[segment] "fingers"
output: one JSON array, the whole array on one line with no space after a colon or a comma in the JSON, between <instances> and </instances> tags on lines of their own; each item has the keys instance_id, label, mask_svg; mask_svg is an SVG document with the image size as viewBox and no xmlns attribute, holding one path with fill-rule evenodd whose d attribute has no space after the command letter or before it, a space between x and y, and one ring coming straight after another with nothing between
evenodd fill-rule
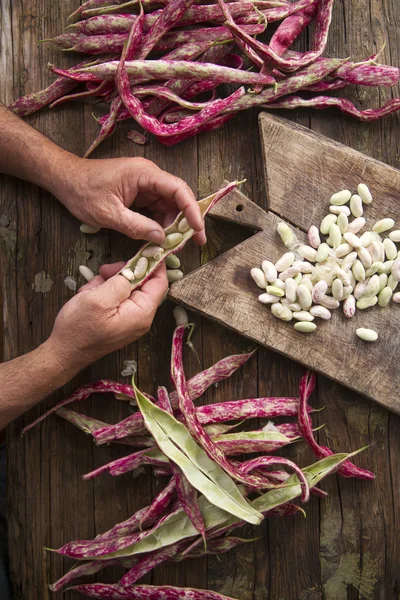
<instances>
[{"instance_id":1,"label":"fingers","mask_svg":"<svg viewBox=\"0 0 400 600\"><path fill-rule=\"evenodd\" d=\"M116 273L122 269L125 264L125 262L122 261L118 262L109 264L105 264L99 267L98 271L104 280L106 280L115 275Z\"/></svg>"},{"instance_id":2,"label":"fingers","mask_svg":"<svg viewBox=\"0 0 400 600\"><path fill-rule=\"evenodd\" d=\"M181 179L158 168L148 168L143 171L138 179L139 194L155 194L162 197L166 202L175 207L180 211L184 212L190 226L196 231L202 231L204 228L204 224L199 207L192 191L188 185Z\"/></svg>"},{"instance_id":3,"label":"fingers","mask_svg":"<svg viewBox=\"0 0 400 600\"><path fill-rule=\"evenodd\" d=\"M158 307L161 303L168 289L168 283L166 273L166 269L164 261L156 270L148 281L139 290L135 290L130 296L130 300L143 312L154 314Z\"/></svg>"},{"instance_id":4,"label":"fingers","mask_svg":"<svg viewBox=\"0 0 400 600\"><path fill-rule=\"evenodd\" d=\"M114 229L133 239L141 239L159 244L163 242L165 237L164 231L160 224L153 220L129 209L125 207L119 212L118 221L112 225Z\"/></svg>"}]
</instances>

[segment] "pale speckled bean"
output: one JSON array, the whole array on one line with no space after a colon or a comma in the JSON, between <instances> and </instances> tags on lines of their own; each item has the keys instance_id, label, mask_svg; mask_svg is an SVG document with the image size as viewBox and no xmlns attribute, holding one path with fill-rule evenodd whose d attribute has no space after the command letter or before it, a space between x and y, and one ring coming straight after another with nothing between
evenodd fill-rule
<instances>
[{"instance_id":1,"label":"pale speckled bean","mask_svg":"<svg viewBox=\"0 0 400 600\"><path fill-rule=\"evenodd\" d=\"M343 303L343 311L344 315L348 318L352 318L354 315L356 311L356 301L354 296L350 295Z\"/></svg>"},{"instance_id":2,"label":"pale speckled bean","mask_svg":"<svg viewBox=\"0 0 400 600\"><path fill-rule=\"evenodd\" d=\"M85 265L80 265L79 267L79 271L80 273L88 283L90 281L95 277L95 275L91 269Z\"/></svg>"},{"instance_id":3,"label":"pale speckled bean","mask_svg":"<svg viewBox=\"0 0 400 600\"><path fill-rule=\"evenodd\" d=\"M398 281L394 279L392 274L390 274L388 278L388 280L387 285L393 290L391 291L395 291L397 287L399 282Z\"/></svg>"},{"instance_id":4,"label":"pale speckled bean","mask_svg":"<svg viewBox=\"0 0 400 600\"><path fill-rule=\"evenodd\" d=\"M337 215L335 215L331 213L331 214L326 215L321 222L320 227L320 232L325 235L328 235L330 230L331 225L336 223L337 221Z\"/></svg>"},{"instance_id":5,"label":"pale speckled bean","mask_svg":"<svg viewBox=\"0 0 400 600\"><path fill-rule=\"evenodd\" d=\"M258 296L259 303L260 302L263 304L272 304L280 301L280 298L275 295L272 295L268 293L264 293Z\"/></svg>"},{"instance_id":6,"label":"pale speckled bean","mask_svg":"<svg viewBox=\"0 0 400 600\"><path fill-rule=\"evenodd\" d=\"M135 278L134 274L132 270L128 268L126 268L122 270L121 275L129 281L133 281Z\"/></svg>"},{"instance_id":7,"label":"pale speckled bean","mask_svg":"<svg viewBox=\"0 0 400 600\"><path fill-rule=\"evenodd\" d=\"M293 267L297 267L302 274L310 274L313 272L313 268L314 268L312 264L306 261L296 261L293 263Z\"/></svg>"},{"instance_id":8,"label":"pale speckled bean","mask_svg":"<svg viewBox=\"0 0 400 600\"><path fill-rule=\"evenodd\" d=\"M180 260L176 255L172 254L170 254L165 260L167 267L175 269L179 268L181 264Z\"/></svg>"},{"instance_id":9,"label":"pale speckled bean","mask_svg":"<svg viewBox=\"0 0 400 600\"><path fill-rule=\"evenodd\" d=\"M394 242L400 242L400 230L395 230L391 232L390 231L389 238Z\"/></svg>"},{"instance_id":10,"label":"pale speckled bean","mask_svg":"<svg viewBox=\"0 0 400 600\"><path fill-rule=\"evenodd\" d=\"M400 258L397 258L394 262L391 269L391 274L394 280L398 282L400 281Z\"/></svg>"},{"instance_id":11,"label":"pale speckled bean","mask_svg":"<svg viewBox=\"0 0 400 600\"><path fill-rule=\"evenodd\" d=\"M333 298L339 301L343 300L343 283L339 280L341 279L336 279L333 281L332 288L332 294Z\"/></svg>"},{"instance_id":12,"label":"pale speckled bean","mask_svg":"<svg viewBox=\"0 0 400 600\"><path fill-rule=\"evenodd\" d=\"M177 269L171 269L167 270L167 279L169 283L172 283L179 280L179 279L183 278L183 272Z\"/></svg>"},{"instance_id":13,"label":"pale speckled bean","mask_svg":"<svg viewBox=\"0 0 400 600\"><path fill-rule=\"evenodd\" d=\"M160 246L164 249L174 248L172 247L176 246L182 241L183 237L181 233L171 233L166 236L164 242Z\"/></svg>"},{"instance_id":14,"label":"pale speckled bean","mask_svg":"<svg viewBox=\"0 0 400 600\"><path fill-rule=\"evenodd\" d=\"M309 311L306 311L302 310L304 311L299 311L293 312L293 318L299 321L304 321L311 322L315 319L314 318Z\"/></svg>"},{"instance_id":15,"label":"pale speckled bean","mask_svg":"<svg viewBox=\"0 0 400 600\"><path fill-rule=\"evenodd\" d=\"M180 233L184 233L189 230L190 226L186 218L187 217L183 217L178 224L178 230Z\"/></svg>"},{"instance_id":16,"label":"pale speckled bean","mask_svg":"<svg viewBox=\"0 0 400 600\"><path fill-rule=\"evenodd\" d=\"M293 252L288 252L284 254L283 254L279 260L275 263L275 267L278 272L282 272L286 270L293 265L295 258L295 256Z\"/></svg>"},{"instance_id":17,"label":"pale speckled bean","mask_svg":"<svg viewBox=\"0 0 400 600\"><path fill-rule=\"evenodd\" d=\"M355 194L351 197L350 202L350 209L353 216L357 218L362 216L363 214L363 208L362 201L361 197L357 194Z\"/></svg>"},{"instance_id":18,"label":"pale speckled bean","mask_svg":"<svg viewBox=\"0 0 400 600\"><path fill-rule=\"evenodd\" d=\"M326 243L322 243L319 247L316 254L316 262L320 263L325 261L328 257L330 249L328 245Z\"/></svg>"},{"instance_id":19,"label":"pale speckled bean","mask_svg":"<svg viewBox=\"0 0 400 600\"><path fill-rule=\"evenodd\" d=\"M342 233L340 228L338 224L332 224L330 228L329 236L331 240L332 247L336 249L340 244L341 246L342 238Z\"/></svg>"},{"instance_id":20,"label":"pale speckled bean","mask_svg":"<svg viewBox=\"0 0 400 600\"><path fill-rule=\"evenodd\" d=\"M378 300L377 296L367 297L363 296L365 297L360 298L356 303L357 308L361 310L365 310L366 309L374 306L377 304Z\"/></svg>"},{"instance_id":21,"label":"pale speckled bean","mask_svg":"<svg viewBox=\"0 0 400 600\"><path fill-rule=\"evenodd\" d=\"M400 303L400 292L396 292L398 293L394 293L392 298L393 302L398 303Z\"/></svg>"},{"instance_id":22,"label":"pale speckled bean","mask_svg":"<svg viewBox=\"0 0 400 600\"><path fill-rule=\"evenodd\" d=\"M370 279L366 287L363 297L369 297L376 296L379 292L380 283L379 276L379 275L374 274Z\"/></svg>"},{"instance_id":23,"label":"pale speckled bean","mask_svg":"<svg viewBox=\"0 0 400 600\"><path fill-rule=\"evenodd\" d=\"M277 227L277 231L282 241L285 246L290 246L294 241L294 235L292 230L286 223L282 222L280 222Z\"/></svg>"},{"instance_id":24,"label":"pale speckled bean","mask_svg":"<svg viewBox=\"0 0 400 600\"><path fill-rule=\"evenodd\" d=\"M353 247L350 244L346 243L341 243L335 250L335 254L337 258L343 258L349 254L353 251Z\"/></svg>"},{"instance_id":25,"label":"pale speckled bean","mask_svg":"<svg viewBox=\"0 0 400 600\"><path fill-rule=\"evenodd\" d=\"M378 305L381 307L386 307L389 303L393 295L393 292L390 287L385 287L379 292L378 299Z\"/></svg>"},{"instance_id":26,"label":"pale speckled bean","mask_svg":"<svg viewBox=\"0 0 400 600\"><path fill-rule=\"evenodd\" d=\"M348 220L347 216L343 213L340 213L337 220L337 226L339 227L341 234L343 234L347 231L348 225ZM332 233L330 230L330 234L332 238Z\"/></svg>"},{"instance_id":27,"label":"pale speckled bean","mask_svg":"<svg viewBox=\"0 0 400 600\"><path fill-rule=\"evenodd\" d=\"M346 256L341 264L341 268L345 271L346 271L350 270L356 260L357 260L358 254L355 251L351 252Z\"/></svg>"},{"instance_id":28,"label":"pale speckled bean","mask_svg":"<svg viewBox=\"0 0 400 600\"><path fill-rule=\"evenodd\" d=\"M375 223L372 229L372 231L378 233L382 233L387 231L393 228L395 223L393 219L391 218L385 218L380 220Z\"/></svg>"},{"instance_id":29,"label":"pale speckled bean","mask_svg":"<svg viewBox=\"0 0 400 600\"><path fill-rule=\"evenodd\" d=\"M250 274L253 280L259 288L264 289L267 287L267 281L264 273L261 269L257 268L252 268L250 272Z\"/></svg>"},{"instance_id":30,"label":"pale speckled bean","mask_svg":"<svg viewBox=\"0 0 400 600\"><path fill-rule=\"evenodd\" d=\"M377 261L378 262L373 262L370 268L366 270L366 276L369 277L373 275L379 271L381 272L385 267L384 268L384 263Z\"/></svg>"},{"instance_id":31,"label":"pale speckled bean","mask_svg":"<svg viewBox=\"0 0 400 600\"><path fill-rule=\"evenodd\" d=\"M355 279L360 282L365 280L366 277L365 270L360 260L357 259L354 263L352 267L352 269Z\"/></svg>"},{"instance_id":32,"label":"pale speckled bean","mask_svg":"<svg viewBox=\"0 0 400 600\"><path fill-rule=\"evenodd\" d=\"M284 290L281 289L275 286L271 285L272 286L267 286L266 291L269 294L275 296L279 298L283 297L285 294Z\"/></svg>"},{"instance_id":33,"label":"pale speckled bean","mask_svg":"<svg viewBox=\"0 0 400 600\"><path fill-rule=\"evenodd\" d=\"M365 231L360 237L360 240L363 246L366 247L370 246L374 241L376 241L372 234L373 233L369 231Z\"/></svg>"},{"instance_id":34,"label":"pale speckled bean","mask_svg":"<svg viewBox=\"0 0 400 600\"><path fill-rule=\"evenodd\" d=\"M328 289L328 285L323 279L315 284L312 294L312 299L315 303L319 303L320 301L325 295Z\"/></svg>"},{"instance_id":35,"label":"pale speckled bean","mask_svg":"<svg viewBox=\"0 0 400 600\"><path fill-rule=\"evenodd\" d=\"M372 258L368 250L362 246L361 247L357 249L357 254L359 259L363 265L365 269L367 269L371 267L372 263Z\"/></svg>"},{"instance_id":36,"label":"pale speckled bean","mask_svg":"<svg viewBox=\"0 0 400 600\"><path fill-rule=\"evenodd\" d=\"M357 283L353 273L351 269L348 273L350 281L350 285L354 288L356 286L356 282Z\"/></svg>"},{"instance_id":37,"label":"pale speckled bean","mask_svg":"<svg viewBox=\"0 0 400 600\"><path fill-rule=\"evenodd\" d=\"M383 262L383 266L378 269L379 274L380 273L384 273L388 275L391 273L394 265L394 262L396 261L390 260ZM399 272L399 276L400 278L400 274Z\"/></svg>"},{"instance_id":38,"label":"pale speckled bean","mask_svg":"<svg viewBox=\"0 0 400 600\"><path fill-rule=\"evenodd\" d=\"M282 298L281 301L282 304L289 307L292 312L296 312L301 311L301 307L299 303L295 302L291 303L286 299L288 298Z\"/></svg>"},{"instance_id":39,"label":"pale speckled bean","mask_svg":"<svg viewBox=\"0 0 400 600\"><path fill-rule=\"evenodd\" d=\"M286 289L286 283L279 279L276 279L273 283L272 285L281 289L284 290Z\"/></svg>"},{"instance_id":40,"label":"pale speckled bean","mask_svg":"<svg viewBox=\"0 0 400 600\"><path fill-rule=\"evenodd\" d=\"M334 270L334 272L336 276L343 284L347 286L351 284L351 281L348 273L341 268L337 265L335 265Z\"/></svg>"},{"instance_id":41,"label":"pale speckled bean","mask_svg":"<svg viewBox=\"0 0 400 600\"><path fill-rule=\"evenodd\" d=\"M292 266L287 269L279 274L279 279L285 282L287 278L293 278L300 273L300 269L297 267Z\"/></svg>"},{"instance_id":42,"label":"pale speckled bean","mask_svg":"<svg viewBox=\"0 0 400 600\"><path fill-rule=\"evenodd\" d=\"M312 282L307 276L303 276L303 278L301 284L306 286L312 295L313 290L313 286L314 287Z\"/></svg>"},{"instance_id":43,"label":"pale speckled bean","mask_svg":"<svg viewBox=\"0 0 400 600\"><path fill-rule=\"evenodd\" d=\"M391 239L387 238L383 241L383 244L385 252L387 259L391 260L395 260L397 257L397 248L395 244Z\"/></svg>"},{"instance_id":44,"label":"pale speckled bean","mask_svg":"<svg viewBox=\"0 0 400 600\"><path fill-rule=\"evenodd\" d=\"M349 285L351 286L344 286L343 289L343 293L342 300L343 300L347 299L352 293L353 291L353 286Z\"/></svg>"},{"instance_id":45,"label":"pale speckled bean","mask_svg":"<svg viewBox=\"0 0 400 600\"><path fill-rule=\"evenodd\" d=\"M367 185L363 183L360 183L357 188L357 192L358 194L361 198L363 203L366 204L370 204L372 201L372 196L370 191Z\"/></svg>"},{"instance_id":46,"label":"pale speckled bean","mask_svg":"<svg viewBox=\"0 0 400 600\"><path fill-rule=\"evenodd\" d=\"M360 217L356 218L348 224L347 232L350 233L357 234L364 227L366 222L364 218L363 217Z\"/></svg>"},{"instance_id":47,"label":"pale speckled bean","mask_svg":"<svg viewBox=\"0 0 400 600\"><path fill-rule=\"evenodd\" d=\"M378 333L375 331L371 329L362 328L358 328L356 331L356 335L361 339L364 341L369 342L373 342L377 340L378 338Z\"/></svg>"},{"instance_id":48,"label":"pale speckled bean","mask_svg":"<svg viewBox=\"0 0 400 600\"><path fill-rule=\"evenodd\" d=\"M100 227L95 226L91 226L87 224L83 223L80 226L80 230L82 233L89 234L94 234L98 233L101 229Z\"/></svg>"},{"instance_id":49,"label":"pale speckled bean","mask_svg":"<svg viewBox=\"0 0 400 600\"><path fill-rule=\"evenodd\" d=\"M310 291L306 285L302 283L298 286L297 290L297 294L298 300L303 310L307 310L311 307L312 303L312 298L311 293Z\"/></svg>"},{"instance_id":50,"label":"pale speckled bean","mask_svg":"<svg viewBox=\"0 0 400 600\"><path fill-rule=\"evenodd\" d=\"M266 278L267 282L272 283L276 280L278 276L277 271L274 264L270 261L268 260L264 260L261 266Z\"/></svg>"},{"instance_id":51,"label":"pale speckled bean","mask_svg":"<svg viewBox=\"0 0 400 600\"><path fill-rule=\"evenodd\" d=\"M315 305L310 308L310 313L313 317L320 318L324 320L328 320L331 319L331 312L326 308L320 305Z\"/></svg>"},{"instance_id":52,"label":"pale speckled bean","mask_svg":"<svg viewBox=\"0 0 400 600\"><path fill-rule=\"evenodd\" d=\"M382 252L381 247L382 249L382 243L375 240L372 243L369 247L367 247L372 259L372 263L379 262L381 261ZM384 259L385 258L383 258L382 263Z\"/></svg>"},{"instance_id":53,"label":"pale speckled bean","mask_svg":"<svg viewBox=\"0 0 400 600\"><path fill-rule=\"evenodd\" d=\"M148 260L145 256L141 256L138 261L135 267L134 274L135 279L141 279L146 274L148 266Z\"/></svg>"},{"instance_id":54,"label":"pale speckled bean","mask_svg":"<svg viewBox=\"0 0 400 600\"><path fill-rule=\"evenodd\" d=\"M330 201L331 205L338 206L344 205L345 204L350 200L351 196L351 192L348 190L343 190L341 191L336 193L331 196Z\"/></svg>"},{"instance_id":55,"label":"pale speckled bean","mask_svg":"<svg viewBox=\"0 0 400 600\"><path fill-rule=\"evenodd\" d=\"M285 280L286 288L286 299L287 299L289 303L293 303L296 301L297 289L297 284L293 278L289 278Z\"/></svg>"},{"instance_id":56,"label":"pale speckled bean","mask_svg":"<svg viewBox=\"0 0 400 600\"><path fill-rule=\"evenodd\" d=\"M310 333L315 331L317 327L316 327L315 323L303 321L298 321L298 322L294 324L294 329L299 332L304 333Z\"/></svg>"},{"instance_id":57,"label":"pale speckled bean","mask_svg":"<svg viewBox=\"0 0 400 600\"><path fill-rule=\"evenodd\" d=\"M317 253L316 249L312 248L311 246L305 245L301 245L298 249L298 254L303 258L311 262L316 262L316 255Z\"/></svg>"},{"instance_id":58,"label":"pale speckled bean","mask_svg":"<svg viewBox=\"0 0 400 600\"><path fill-rule=\"evenodd\" d=\"M357 300L364 296L369 282L369 279L365 279L364 281L360 282L355 286L354 291L354 295Z\"/></svg>"},{"instance_id":59,"label":"pale speckled bean","mask_svg":"<svg viewBox=\"0 0 400 600\"><path fill-rule=\"evenodd\" d=\"M156 255L161 254L161 256L164 252L164 249L158 246L148 246L143 249L141 253L143 257L150 258L154 258Z\"/></svg>"},{"instance_id":60,"label":"pale speckled bean","mask_svg":"<svg viewBox=\"0 0 400 600\"><path fill-rule=\"evenodd\" d=\"M318 249L321 243L321 241L318 228L314 225L313 225L309 228L308 233L308 241L310 246L315 249Z\"/></svg>"},{"instance_id":61,"label":"pale speckled bean","mask_svg":"<svg viewBox=\"0 0 400 600\"><path fill-rule=\"evenodd\" d=\"M334 298L330 296L324 295L318 303L328 309L331 310L335 309L339 307L339 301L335 300Z\"/></svg>"},{"instance_id":62,"label":"pale speckled bean","mask_svg":"<svg viewBox=\"0 0 400 600\"><path fill-rule=\"evenodd\" d=\"M293 317L292 316L292 311L287 307L289 306L285 306L280 303L275 303L271 305L271 311L273 315L277 318L287 322L291 321Z\"/></svg>"},{"instance_id":63,"label":"pale speckled bean","mask_svg":"<svg viewBox=\"0 0 400 600\"><path fill-rule=\"evenodd\" d=\"M362 245L359 237L353 233L352 233L348 231L343 236L346 242L348 243L356 249L361 247Z\"/></svg>"},{"instance_id":64,"label":"pale speckled bean","mask_svg":"<svg viewBox=\"0 0 400 600\"><path fill-rule=\"evenodd\" d=\"M334 214L337 215L344 214L348 217L351 213L349 207L347 206L341 205L343 206L336 206L332 205L329 207L329 211Z\"/></svg>"},{"instance_id":65,"label":"pale speckled bean","mask_svg":"<svg viewBox=\"0 0 400 600\"><path fill-rule=\"evenodd\" d=\"M379 279L380 283L379 292L383 290L388 284L388 275L387 275L383 273L379 275Z\"/></svg>"}]
</instances>

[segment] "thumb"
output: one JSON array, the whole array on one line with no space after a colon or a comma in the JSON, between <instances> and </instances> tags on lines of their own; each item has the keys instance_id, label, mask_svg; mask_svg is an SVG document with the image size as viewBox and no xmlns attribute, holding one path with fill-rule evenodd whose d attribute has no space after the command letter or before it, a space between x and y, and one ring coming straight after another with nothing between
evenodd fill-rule
<instances>
[{"instance_id":1,"label":"thumb","mask_svg":"<svg viewBox=\"0 0 400 600\"><path fill-rule=\"evenodd\" d=\"M130 282L124 277L120 275L114 275L104 282L92 290L93 295L97 297L100 303L104 308L117 307L124 301L130 297L132 291Z\"/></svg>"},{"instance_id":2,"label":"thumb","mask_svg":"<svg viewBox=\"0 0 400 600\"><path fill-rule=\"evenodd\" d=\"M112 228L133 239L137 239L149 241L158 244L162 243L166 237L163 228L158 223L151 219L129 209L125 207L119 213L119 218L117 222L112 225Z\"/></svg>"}]
</instances>

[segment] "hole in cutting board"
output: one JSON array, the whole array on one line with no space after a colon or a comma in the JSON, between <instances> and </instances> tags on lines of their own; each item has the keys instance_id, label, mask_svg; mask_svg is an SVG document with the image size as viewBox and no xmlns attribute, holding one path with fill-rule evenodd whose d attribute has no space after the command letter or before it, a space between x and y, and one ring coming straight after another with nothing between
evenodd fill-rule
<instances>
[{"instance_id":1,"label":"hole in cutting board","mask_svg":"<svg viewBox=\"0 0 400 600\"><path fill-rule=\"evenodd\" d=\"M238 212L242 212L244 207L243 206L243 205L238 204L236 207L236 211Z\"/></svg>"}]
</instances>

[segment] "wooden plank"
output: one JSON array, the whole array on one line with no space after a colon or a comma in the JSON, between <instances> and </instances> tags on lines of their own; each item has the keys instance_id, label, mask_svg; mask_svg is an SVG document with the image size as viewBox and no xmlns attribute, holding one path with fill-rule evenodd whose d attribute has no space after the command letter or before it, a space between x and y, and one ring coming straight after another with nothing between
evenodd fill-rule
<instances>
[{"instance_id":1,"label":"wooden plank","mask_svg":"<svg viewBox=\"0 0 400 600\"><path fill-rule=\"evenodd\" d=\"M374 201L365 208L366 227L371 226L384 215L399 221L398 189L400 184L400 171L333 140L298 125L266 113L261 113L260 122L266 179L268 184L268 209L306 231L311 224L319 224L324 216L329 212L329 200L332 194L342 189L356 190L358 183L363 182L369 184Z\"/></svg>"}]
</instances>

